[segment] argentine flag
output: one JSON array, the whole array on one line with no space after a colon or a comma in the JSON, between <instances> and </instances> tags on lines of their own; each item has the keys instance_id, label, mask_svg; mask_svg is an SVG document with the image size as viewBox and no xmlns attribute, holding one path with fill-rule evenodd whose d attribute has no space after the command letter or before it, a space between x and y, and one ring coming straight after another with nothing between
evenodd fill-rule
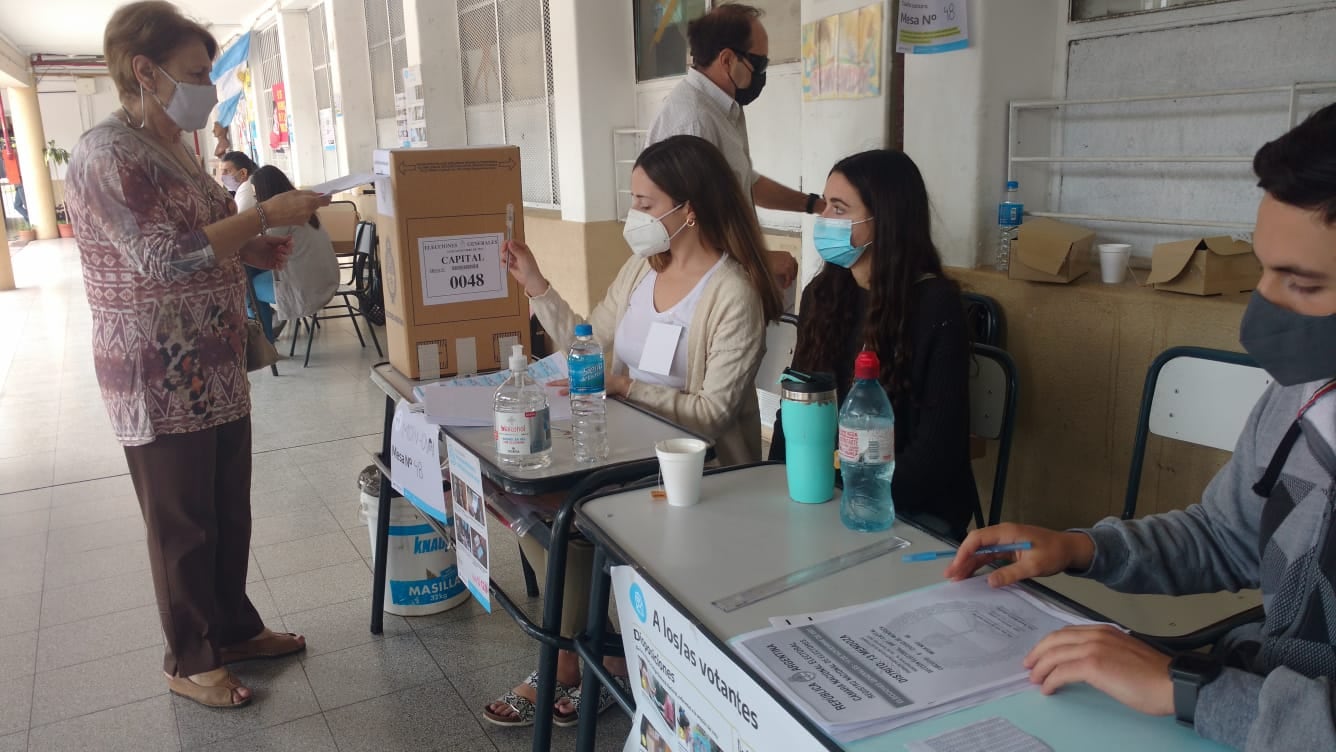
<instances>
[{"instance_id":1,"label":"argentine flag","mask_svg":"<svg viewBox=\"0 0 1336 752\"><path fill-rule=\"evenodd\" d=\"M225 128L230 126L243 93L243 86L241 75L247 61L251 34L248 32L239 38L220 56L214 66L211 79L216 86L219 102L217 110L216 122Z\"/></svg>"}]
</instances>

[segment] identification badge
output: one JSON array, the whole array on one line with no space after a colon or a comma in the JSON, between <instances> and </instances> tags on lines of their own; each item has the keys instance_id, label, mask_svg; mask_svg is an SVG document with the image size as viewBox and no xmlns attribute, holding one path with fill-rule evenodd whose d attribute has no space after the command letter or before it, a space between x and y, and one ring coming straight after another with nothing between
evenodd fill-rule
<instances>
[{"instance_id":1,"label":"identification badge","mask_svg":"<svg viewBox=\"0 0 1336 752\"><path fill-rule=\"evenodd\" d=\"M655 321L650 328L640 360L638 368L642 371L664 376L669 376L683 330L682 326Z\"/></svg>"}]
</instances>

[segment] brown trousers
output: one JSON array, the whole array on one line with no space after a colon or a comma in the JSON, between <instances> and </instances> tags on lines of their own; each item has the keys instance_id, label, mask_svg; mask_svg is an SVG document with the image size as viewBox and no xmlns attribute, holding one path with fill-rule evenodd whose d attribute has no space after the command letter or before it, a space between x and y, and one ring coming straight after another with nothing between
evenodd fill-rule
<instances>
[{"instance_id":1,"label":"brown trousers","mask_svg":"<svg viewBox=\"0 0 1336 752\"><path fill-rule=\"evenodd\" d=\"M147 545L158 607L167 647L163 667L169 675L190 676L220 667L219 648L250 639L262 631L264 624L246 593L251 527L250 489L251 473L251 423L248 417L194 433L160 435L148 445L124 448L147 530Z\"/></svg>"}]
</instances>

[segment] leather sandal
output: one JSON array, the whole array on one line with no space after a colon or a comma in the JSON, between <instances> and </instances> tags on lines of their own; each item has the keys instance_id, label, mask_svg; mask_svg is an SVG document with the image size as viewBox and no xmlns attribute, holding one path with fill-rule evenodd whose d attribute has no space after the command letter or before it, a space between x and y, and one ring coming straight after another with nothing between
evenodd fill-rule
<instances>
[{"instance_id":1,"label":"leather sandal","mask_svg":"<svg viewBox=\"0 0 1336 752\"><path fill-rule=\"evenodd\" d=\"M239 689L248 689L231 672L224 672L223 676L217 683L211 684L201 683L189 677L170 676L163 672L168 681L169 691L206 707L226 709L238 708L248 705L253 698L253 693L241 698L235 693Z\"/></svg>"},{"instance_id":2,"label":"leather sandal","mask_svg":"<svg viewBox=\"0 0 1336 752\"><path fill-rule=\"evenodd\" d=\"M483 709L483 717L487 722L500 727L510 727L515 728L532 726L537 712L534 703L511 690ZM490 706L499 702L503 703L515 712L516 716L501 715L492 711ZM569 689L558 682L554 702L569 696ZM524 683L536 689L538 680L538 672L534 671L525 679Z\"/></svg>"},{"instance_id":3,"label":"leather sandal","mask_svg":"<svg viewBox=\"0 0 1336 752\"><path fill-rule=\"evenodd\" d=\"M219 652L222 663L227 664L250 660L275 659L284 657L304 651L307 647L304 638L294 633L282 633L272 632L265 636L221 648Z\"/></svg>"},{"instance_id":4,"label":"leather sandal","mask_svg":"<svg viewBox=\"0 0 1336 752\"><path fill-rule=\"evenodd\" d=\"M578 724L582 697L582 687L573 687L567 693L568 700L571 708L570 712L562 712L554 708L553 719L554 725L564 728L568 728ZM611 707L617 702L608 687L600 682L597 709L599 715ZM628 676L614 676L612 677L619 687L628 693L631 692Z\"/></svg>"}]
</instances>

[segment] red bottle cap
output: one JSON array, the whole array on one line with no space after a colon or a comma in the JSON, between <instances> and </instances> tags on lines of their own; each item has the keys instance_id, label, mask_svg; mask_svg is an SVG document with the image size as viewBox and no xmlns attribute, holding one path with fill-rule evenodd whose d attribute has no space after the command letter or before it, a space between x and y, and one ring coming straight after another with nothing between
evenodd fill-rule
<instances>
[{"instance_id":1,"label":"red bottle cap","mask_svg":"<svg viewBox=\"0 0 1336 752\"><path fill-rule=\"evenodd\" d=\"M878 379L880 374L880 365L878 357L875 352L868 350L861 351L855 360L854 373L855 379Z\"/></svg>"}]
</instances>

